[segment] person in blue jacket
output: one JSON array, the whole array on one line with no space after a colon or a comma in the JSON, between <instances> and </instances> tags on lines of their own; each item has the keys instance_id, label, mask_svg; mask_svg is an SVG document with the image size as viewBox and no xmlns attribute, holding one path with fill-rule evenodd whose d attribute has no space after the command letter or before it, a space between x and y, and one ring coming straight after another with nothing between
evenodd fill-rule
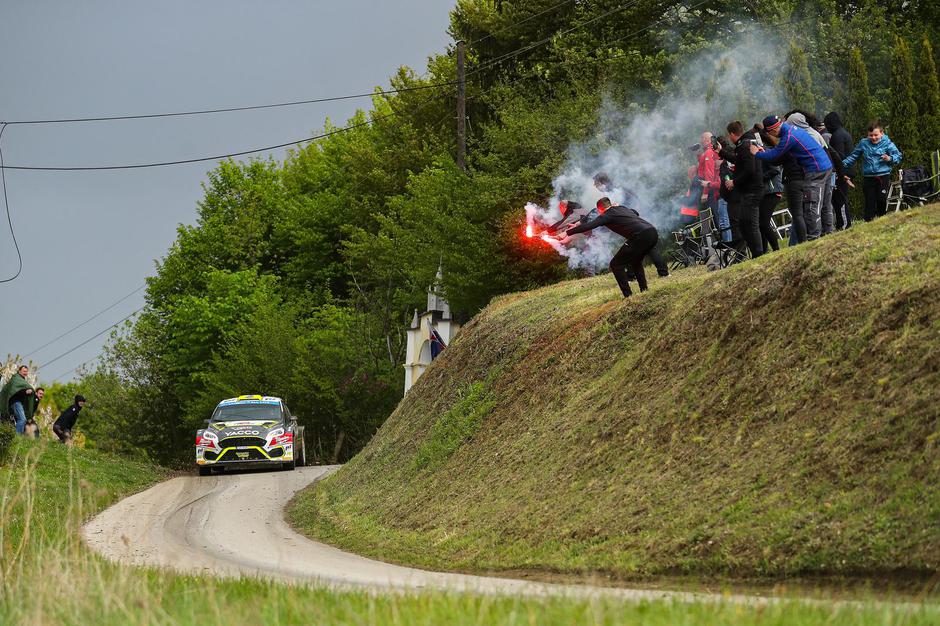
<instances>
[{"instance_id":1,"label":"person in blue jacket","mask_svg":"<svg viewBox=\"0 0 940 626\"><path fill-rule=\"evenodd\" d=\"M773 161L787 154L792 155L803 169L804 175L804 187L802 212L806 226L807 241L818 238L822 232L821 215L822 207L831 200L831 188L829 184L833 168L833 164L826 151L806 130L795 125L784 122L777 115L769 115L762 121L766 133L779 138L779 142L776 147L768 149L752 144L749 149L759 161ZM792 213L798 207L790 207Z\"/></svg>"},{"instance_id":2,"label":"person in blue jacket","mask_svg":"<svg viewBox=\"0 0 940 626\"><path fill-rule=\"evenodd\" d=\"M850 167L862 156L863 191L865 201L864 220L871 221L877 216L885 216L887 209L887 200L893 166L901 164L902 154L884 132L880 122L873 122L868 128L868 136L860 141L855 148L843 161L843 165Z\"/></svg>"}]
</instances>

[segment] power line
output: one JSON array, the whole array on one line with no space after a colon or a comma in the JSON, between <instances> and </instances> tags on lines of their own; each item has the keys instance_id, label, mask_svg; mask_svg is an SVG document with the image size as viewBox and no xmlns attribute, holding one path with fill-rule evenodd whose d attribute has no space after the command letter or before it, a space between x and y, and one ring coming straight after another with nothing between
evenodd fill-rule
<instances>
[{"instance_id":1,"label":"power line","mask_svg":"<svg viewBox=\"0 0 940 626\"><path fill-rule=\"evenodd\" d=\"M506 60L545 44L557 37L563 36L599 20L634 6L641 0L632 0L632 1L605 12L577 25L571 27L563 31L555 33L545 38L511 52L506 53L488 61L467 74L475 73L492 66L501 63Z\"/></svg>"},{"instance_id":2,"label":"power line","mask_svg":"<svg viewBox=\"0 0 940 626\"><path fill-rule=\"evenodd\" d=\"M76 371L80 368L89 364L93 362L97 357L93 358L93 359L79 363L79 364L67 371L59 375L52 379L52 382L57 382Z\"/></svg>"},{"instance_id":3,"label":"power line","mask_svg":"<svg viewBox=\"0 0 940 626\"><path fill-rule=\"evenodd\" d=\"M33 355L92 321L139 292L144 289L147 285L141 285L131 292L123 296L119 299L86 320L76 325L39 347L26 353L30 355Z\"/></svg>"},{"instance_id":4,"label":"power line","mask_svg":"<svg viewBox=\"0 0 940 626\"><path fill-rule=\"evenodd\" d=\"M365 121L336 129L319 135L275 145L219 155L179 160L125 165L78 166L1 166L6 170L55 171L91 171L141 169L219 160L263 152L298 145L325 138L370 124L375 121L396 115L392 113L368 119Z\"/></svg>"},{"instance_id":5,"label":"power line","mask_svg":"<svg viewBox=\"0 0 940 626\"><path fill-rule=\"evenodd\" d=\"M57 361L94 340L109 331L118 326L129 319L141 311L145 308L142 306L117 322L106 328L93 336L70 349L60 354L54 358L39 366L39 370Z\"/></svg>"},{"instance_id":6,"label":"power line","mask_svg":"<svg viewBox=\"0 0 940 626\"><path fill-rule=\"evenodd\" d=\"M3 159L2 146L0 146L0 181L2 185L4 204L9 228L16 252L18 261L18 269L12 277L0 280L0 284L14 281L21 274L23 267L23 261L21 252L19 248L12 222L10 207L7 194L7 190L5 178L5 169L3 163ZM7 123L0 123L0 144L2 144L2 136L7 127Z\"/></svg>"},{"instance_id":7,"label":"power line","mask_svg":"<svg viewBox=\"0 0 940 626\"><path fill-rule=\"evenodd\" d=\"M259 105L184 111L148 114L138 114L73 118L24 120L17 120L5 122L0 122L11 125L33 125L128 120L190 116L286 107L317 103L331 102L438 88L455 85L457 81L446 82L384 90L379 90L347 95Z\"/></svg>"},{"instance_id":8,"label":"power line","mask_svg":"<svg viewBox=\"0 0 940 626\"><path fill-rule=\"evenodd\" d=\"M486 40L492 37L496 34L505 32L540 16L555 10L563 5L572 3L575 0L562 0L562 1L550 7L512 24L500 28L478 39L468 42L467 45L471 46Z\"/></svg>"}]
</instances>

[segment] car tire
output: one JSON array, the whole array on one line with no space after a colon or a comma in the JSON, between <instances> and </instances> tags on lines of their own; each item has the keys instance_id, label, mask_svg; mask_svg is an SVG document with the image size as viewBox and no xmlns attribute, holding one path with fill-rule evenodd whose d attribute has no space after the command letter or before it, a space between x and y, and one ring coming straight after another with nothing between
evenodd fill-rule
<instances>
[{"instance_id":1,"label":"car tire","mask_svg":"<svg viewBox=\"0 0 940 626\"><path fill-rule=\"evenodd\" d=\"M282 464L282 469L289 471L295 469L296 465L295 461L289 461L291 462L286 462Z\"/></svg>"},{"instance_id":2,"label":"car tire","mask_svg":"<svg viewBox=\"0 0 940 626\"><path fill-rule=\"evenodd\" d=\"M207 476L211 475L212 469L211 471L211 467L204 466L200 466L198 467L199 475L202 476Z\"/></svg>"}]
</instances>

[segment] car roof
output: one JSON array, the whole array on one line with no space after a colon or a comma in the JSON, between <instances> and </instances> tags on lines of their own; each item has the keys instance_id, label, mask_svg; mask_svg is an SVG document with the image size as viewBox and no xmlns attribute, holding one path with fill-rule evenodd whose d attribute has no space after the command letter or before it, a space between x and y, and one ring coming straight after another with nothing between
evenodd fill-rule
<instances>
[{"instance_id":1,"label":"car roof","mask_svg":"<svg viewBox=\"0 0 940 626\"><path fill-rule=\"evenodd\" d=\"M223 400L216 406L218 407L236 405L266 404L277 405L281 405L283 401L279 397L255 395L243 395L236 397Z\"/></svg>"}]
</instances>

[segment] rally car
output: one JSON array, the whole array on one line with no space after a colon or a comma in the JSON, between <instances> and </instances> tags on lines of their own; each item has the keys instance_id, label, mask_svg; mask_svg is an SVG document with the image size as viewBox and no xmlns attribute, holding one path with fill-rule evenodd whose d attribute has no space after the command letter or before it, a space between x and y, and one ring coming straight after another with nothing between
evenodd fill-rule
<instances>
[{"instance_id":1,"label":"rally car","mask_svg":"<svg viewBox=\"0 0 940 626\"><path fill-rule=\"evenodd\" d=\"M200 475L209 475L213 468L261 466L276 465L290 470L305 464L304 430L280 398L260 395L244 395L221 401L206 422L206 427L197 431L195 443L196 462Z\"/></svg>"}]
</instances>

